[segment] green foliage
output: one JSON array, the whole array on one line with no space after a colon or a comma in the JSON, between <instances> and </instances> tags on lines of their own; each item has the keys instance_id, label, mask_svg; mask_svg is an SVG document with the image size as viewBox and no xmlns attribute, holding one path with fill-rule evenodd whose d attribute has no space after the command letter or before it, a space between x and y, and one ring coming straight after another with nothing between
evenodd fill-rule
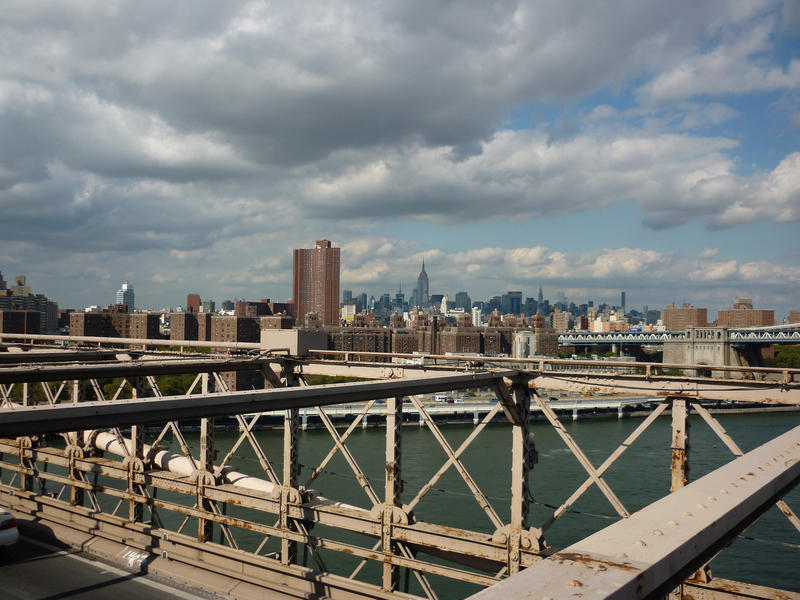
<instances>
[{"instance_id":1,"label":"green foliage","mask_svg":"<svg viewBox=\"0 0 800 600\"><path fill-rule=\"evenodd\" d=\"M363 381L365 380L361 378L342 376L308 375L304 377L309 385L319 385Z\"/></svg>"},{"instance_id":2,"label":"green foliage","mask_svg":"<svg viewBox=\"0 0 800 600\"><path fill-rule=\"evenodd\" d=\"M161 376L156 378L159 389L164 396L179 395L185 395L192 383L197 375L189 373L190 374L184 374ZM199 383L194 393L198 393L200 387Z\"/></svg>"},{"instance_id":3,"label":"green foliage","mask_svg":"<svg viewBox=\"0 0 800 600\"><path fill-rule=\"evenodd\" d=\"M168 346L164 348L167 351L188 353L192 353L211 354L211 347L205 347L183 346L175 345L177 346Z\"/></svg>"},{"instance_id":4,"label":"green foliage","mask_svg":"<svg viewBox=\"0 0 800 600\"><path fill-rule=\"evenodd\" d=\"M644 362L663 363L663 351L661 350L651 352L644 352Z\"/></svg>"},{"instance_id":5,"label":"green foliage","mask_svg":"<svg viewBox=\"0 0 800 600\"><path fill-rule=\"evenodd\" d=\"M573 353L569 350L561 350L563 351L559 351L559 358L566 359L572 358L571 357Z\"/></svg>"},{"instance_id":6,"label":"green foliage","mask_svg":"<svg viewBox=\"0 0 800 600\"><path fill-rule=\"evenodd\" d=\"M767 366L787 368L800 368L800 345L795 345L791 346L775 346L775 358L764 360Z\"/></svg>"}]
</instances>

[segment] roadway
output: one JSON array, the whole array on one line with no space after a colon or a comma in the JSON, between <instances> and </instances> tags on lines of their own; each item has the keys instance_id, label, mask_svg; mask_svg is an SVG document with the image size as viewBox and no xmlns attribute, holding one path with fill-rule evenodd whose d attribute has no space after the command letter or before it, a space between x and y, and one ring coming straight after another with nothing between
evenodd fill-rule
<instances>
[{"instance_id":1,"label":"roadway","mask_svg":"<svg viewBox=\"0 0 800 600\"><path fill-rule=\"evenodd\" d=\"M85 557L72 549L64 550L23 536L17 544L0 552L0 598L7 600L115 599L120 600L192 600L217 598L200 592L182 590L137 572L129 572Z\"/></svg>"}]
</instances>

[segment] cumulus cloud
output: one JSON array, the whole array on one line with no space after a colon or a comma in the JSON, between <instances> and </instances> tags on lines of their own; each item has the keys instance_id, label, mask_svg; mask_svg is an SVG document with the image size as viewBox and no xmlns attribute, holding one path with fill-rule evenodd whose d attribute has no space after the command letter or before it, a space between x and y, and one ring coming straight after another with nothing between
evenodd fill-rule
<instances>
[{"instance_id":1,"label":"cumulus cloud","mask_svg":"<svg viewBox=\"0 0 800 600\"><path fill-rule=\"evenodd\" d=\"M454 295L459 290L469 290L474 300L484 299L507 290L521 290L526 295L534 296L542 283L550 296L557 290L565 290L574 301L617 299L620 289L629 289L629 295L651 294L653 304L662 305L679 293L689 300L713 302L715 306L728 306L735 295L746 289L749 295L767 298L790 294L800 281L800 268L775 262L757 261L716 260L714 251L705 251L696 256L679 253L667 253L645 248L600 248L591 251L566 253L541 246L504 249L491 247L469 250L471 257L484 257L485 261L471 263L465 252L448 252L440 249L426 250L425 255L432 258L425 261L432 292ZM361 289L380 291L396 289L398 281L415 283L419 267L413 258L401 254L363 262L358 268L343 270L342 285L357 292ZM403 290L411 292L407 283Z\"/></svg>"},{"instance_id":2,"label":"cumulus cloud","mask_svg":"<svg viewBox=\"0 0 800 600\"><path fill-rule=\"evenodd\" d=\"M349 260L345 271L354 283L414 278L423 254L420 243L377 234L410 222L430 226L520 222L634 204L649 228L662 231L697 219L717 230L757 222L797 223L799 155L777 156L772 167L745 174L737 170L741 136L710 128L739 120L739 106L718 95L798 88L800 62L777 59L772 38L796 30L796 4L621 0L611 8L577 1L407 2L401 4L174 1L35 3L13 0L4 3L0 35L0 203L3 234L0 256L29 256L40 276L95 292L90 267L111 275L142 272L143 294L193 287L207 295L218 284L233 294L270 294L291 268L289 250L323 237L339 240ZM645 250L626 249L588 257L545 248L480 248L467 238L459 251L425 250L426 263L449 264L460 276L512 284L539 276L624 277L665 263ZM548 118L554 107L565 114Z\"/></svg>"},{"instance_id":3,"label":"cumulus cloud","mask_svg":"<svg viewBox=\"0 0 800 600\"><path fill-rule=\"evenodd\" d=\"M796 222L800 217L797 196L800 162L796 153L788 156L771 172L740 176L727 152L739 146L737 140L629 130L607 137L605 132L588 130L569 139L552 142L543 130L500 131L482 145L480 153L462 161L454 156L451 148L410 147L387 152L380 160L364 164L364 169L347 169L319 175L299 189L302 199L317 213L333 219L344 211L354 219L377 219L385 214L441 222L542 217L605 208L626 200L636 202L645 215L644 223L653 229L663 229L701 217L713 228L723 228L762 219L779 222Z\"/></svg>"},{"instance_id":4,"label":"cumulus cloud","mask_svg":"<svg viewBox=\"0 0 800 600\"><path fill-rule=\"evenodd\" d=\"M688 98L705 94L745 93L760 90L792 89L800 86L800 59L793 58L784 66L763 60L763 53L771 47L771 37L775 29L775 19L767 18L756 23L746 32L730 32L731 39L704 54L691 56L674 67L660 74L641 88L641 93L651 101Z\"/></svg>"}]
</instances>

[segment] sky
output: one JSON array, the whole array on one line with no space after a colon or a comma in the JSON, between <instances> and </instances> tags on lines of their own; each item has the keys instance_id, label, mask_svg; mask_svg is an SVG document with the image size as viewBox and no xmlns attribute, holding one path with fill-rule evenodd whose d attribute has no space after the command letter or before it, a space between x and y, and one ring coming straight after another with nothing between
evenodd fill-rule
<instances>
[{"instance_id":1,"label":"sky","mask_svg":"<svg viewBox=\"0 0 800 600\"><path fill-rule=\"evenodd\" d=\"M687 302L716 311L744 295L781 318L800 305L800 1L717 0L541 1L266 2L65 0L57 3L4 0L0 25L0 269L7 281L23 273L32 287L67 308L110 304L124 279L135 287L137 307L175 307L192 291L218 302L233 298L285 300L291 296L292 250L326 238L342 248L341 288L369 294L412 292L424 256L432 295L468 291L475 301L516 289L533 297L541 284L546 297L617 304L624 289L629 309Z\"/></svg>"}]
</instances>

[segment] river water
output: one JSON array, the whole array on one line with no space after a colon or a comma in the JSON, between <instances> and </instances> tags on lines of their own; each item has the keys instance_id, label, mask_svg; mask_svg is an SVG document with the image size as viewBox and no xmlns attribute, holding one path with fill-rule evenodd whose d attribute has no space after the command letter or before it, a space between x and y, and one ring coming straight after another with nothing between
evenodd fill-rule
<instances>
[{"instance_id":1,"label":"river water","mask_svg":"<svg viewBox=\"0 0 800 600\"><path fill-rule=\"evenodd\" d=\"M774 506L750 529L714 560L710 568L716 576L800 592L800 535ZM670 492L670 417L661 417L617 462L604 477L631 514ZM586 473L549 424L540 422L530 424L539 458L531 474L530 485L535 503L531 506L530 526L539 526L586 478ZM509 519L511 426L499 423L487 426L463 456L464 464L505 523ZM452 467L415 509L417 520L488 532L495 529ZM427 429L414 426L402 429L402 478L404 482L403 501L408 502L446 460L446 455ZM570 512L549 529L545 536L549 546L562 548L618 520L613 508L594 485ZM642 422L638 418L569 421L563 424L596 467ZM800 412L717 416L720 422L745 452L800 424ZM701 419L691 417L690 480L694 480L731 460L730 452ZM384 456L384 428L357 429L346 443L378 494L383 499ZM311 486L327 497L368 508L371 504L340 453ZM301 483L306 483L310 474L333 445L327 431L304 431L300 437ZM277 470L281 466L282 431L261 431L256 435ZM430 577L441 598L461 598L480 589L471 585ZM251 449L242 446L231 464L241 470L258 475L260 468ZM473 431L472 425L448 425L441 428L452 447L456 447ZM375 541L352 534L342 536L318 526L312 534L356 542L370 548ZM324 555L330 569L352 569L358 560L329 553ZM237 437L237 433L217 433L215 443L222 457ZM248 532L235 532L242 548L253 549L262 538ZM379 584L379 565L369 565L358 578ZM800 489L793 490L785 499L796 512L800 512ZM412 576L410 591L420 593ZM199 440L191 435L188 440L194 447Z\"/></svg>"}]
</instances>

